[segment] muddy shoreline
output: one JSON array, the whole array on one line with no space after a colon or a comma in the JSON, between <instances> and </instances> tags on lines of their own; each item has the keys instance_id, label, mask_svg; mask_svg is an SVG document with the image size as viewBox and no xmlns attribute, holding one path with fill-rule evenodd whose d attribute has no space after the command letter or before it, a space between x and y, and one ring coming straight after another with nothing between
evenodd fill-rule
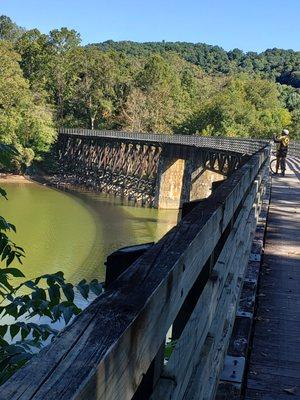
<instances>
[{"instance_id":1,"label":"muddy shoreline","mask_svg":"<svg viewBox=\"0 0 300 400\"><path fill-rule=\"evenodd\" d=\"M127 206L131 206L136 207L136 206L149 208L149 206L128 197L115 195L111 193L106 193L96 189L94 185L85 184L84 185L76 179L76 176L60 175L48 175L42 172L43 173L28 175L20 175L5 173L0 173L0 188L2 183L19 183L26 184L35 183L55 189L75 194L81 194L87 192L96 194L100 194L105 197L109 199L115 199L116 203L121 204Z\"/></svg>"},{"instance_id":2,"label":"muddy shoreline","mask_svg":"<svg viewBox=\"0 0 300 400\"><path fill-rule=\"evenodd\" d=\"M1 182L10 183L30 183L30 179L29 181L26 176L22 175L12 174L4 173L0 173L0 184Z\"/></svg>"},{"instance_id":3,"label":"muddy shoreline","mask_svg":"<svg viewBox=\"0 0 300 400\"><path fill-rule=\"evenodd\" d=\"M22 175L6 173L0 173L0 182L11 183L29 183L33 182L48 186L57 188L62 190L66 189L73 190L79 190L83 188L82 185L79 189L79 185L74 184L63 177L56 175L47 175L42 173L40 174L27 175L27 174Z\"/></svg>"}]
</instances>

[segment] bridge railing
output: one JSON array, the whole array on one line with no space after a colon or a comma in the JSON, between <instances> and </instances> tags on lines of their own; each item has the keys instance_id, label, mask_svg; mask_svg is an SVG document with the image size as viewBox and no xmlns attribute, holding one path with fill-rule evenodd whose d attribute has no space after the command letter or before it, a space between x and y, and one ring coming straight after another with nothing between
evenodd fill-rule
<instances>
[{"instance_id":1,"label":"bridge railing","mask_svg":"<svg viewBox=\"0 0 300 400\"><path fill-rule=\"evenodd\" d=\"M270 142L267 140L240 138L208 137L199 136L197 135L177 135L148 133L141 133L106 130L95 130L76 128L59 128L59 134L72 135L78 136L93 137L109 138L134 141L150 143L173 144L189 145L193 146L211 148L235 152L251 155L260 150L263 146L267 146Z\"/></svg>"},{"instance_id":2,"label":"bridge railing","mask_svg":"<svg viewBox=\"0 0 300 400\"><path fill-rule=\"evenodd\" d=\"M209 201L201 203L183 218L179 223L123 273L111 286L82 312L54 341L31 360L0 388L0 400L85 400L104 399L109 400L150 399L213 399L214 394L232 326L258 213L265 173L268 168L269 148L264 148L251 157L249 161L231 175L211 197ZM166 338L171 329L175 345L168 362L164 361L164 353Z\"/></svg>"},{"instance_id":3,"label":"bridge railing","mask_svg":"<svg viewBox=\"0 0 300 400\"><path fill-rule=\"evenodd\" d=\"M288 157L300 157L300 142L298 141L293 141L293 140L289 143L288 152ZM273 142L272 144L271 142L272 151L274 155L275 153L277 148L277 144Z\"/></svg>"},{"instance_id":4,"label":"bridge railing","mask_svg":"<svg viewBox=\"0 0 300 400\"><path fill-rule=\"evenodd\" d=\"M296 157L300 157L300 142L298 141L292 141L289 146L288 156Z\"/></svg>"}]
</instances>

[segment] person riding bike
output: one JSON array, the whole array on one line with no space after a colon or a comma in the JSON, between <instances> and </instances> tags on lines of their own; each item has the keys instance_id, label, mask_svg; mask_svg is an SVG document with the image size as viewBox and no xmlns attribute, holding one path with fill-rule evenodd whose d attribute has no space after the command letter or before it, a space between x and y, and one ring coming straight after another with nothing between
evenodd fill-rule
<instances>
[{"instance_id":1,"label":"person riding bike","mask_svg":"<svg viewBox=\"0 0 300 400\"><path fill-rule=\"evenodd\" d=\"M286 158L288 150L289 140L289 132L287 129L283 129L281 136L277 137L274 135L273 139L276 144L277 142L276 163L276 174L278 174L279 167L280 165L282 176L286 175L285 174L286 164Z\"/></svg>"}]
</instances>

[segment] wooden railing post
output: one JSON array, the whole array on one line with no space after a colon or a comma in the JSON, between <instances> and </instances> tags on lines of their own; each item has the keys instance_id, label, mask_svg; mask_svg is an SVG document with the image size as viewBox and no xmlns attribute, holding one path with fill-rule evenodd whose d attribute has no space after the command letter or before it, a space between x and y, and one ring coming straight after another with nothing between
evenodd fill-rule
<instances>
[{"instance_id":1,"label":"wooden railing post","mask_svg":"<svg viewBox=\"0 0 300 400\"><path fill-rule=\"evenodd\" d=\"M151 395L151 400L188 399L211 399L218 378L219 370L232 327L232 316L238 301L244 269L251 246L252 212L250 223L248 221L258 189L255 180L261 181L259 174L265 165L266 155L264 151L260 151L224 182L224 186L213 194L207 207L198 206L118 277L109 289L96 298L50 345L43 349L1 386L0 400L67 400L72 399L83 400L147 400ZM173 336L178 339L168 362L164 365L165 338L173 323Z\"/></svg>"},{"instance_id":2,"label":"wooden railing post","mask_svg":"<svg viewBox=\"0 0 300 400\"><path fill-rule=\"evenodd\" d=\"M152 361L148 370L143 377L141 382L131 400L148 400L152 396L153 390L161 375L163 370L165 354L165 340L159 349L159 350L153 361Z\"/></svg>"}]
</instances>

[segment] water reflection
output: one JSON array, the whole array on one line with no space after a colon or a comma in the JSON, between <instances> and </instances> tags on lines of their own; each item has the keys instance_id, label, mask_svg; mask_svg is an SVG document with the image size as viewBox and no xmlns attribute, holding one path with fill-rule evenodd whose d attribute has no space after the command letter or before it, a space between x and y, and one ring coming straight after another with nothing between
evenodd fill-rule
<instances>
[{"instance_id":1,"label":"water reflection","mask_svg":"<svg viewBox=\"0 0 300 400\"><path fill-rule=\"evenodd\" d=\"M0 183L8 191L9 201L2 200L0 214L16 225L18 230L13 239L26 250L26 258L24 262L24 269L27 277L31 278L44 273L51 273L60 270L64 271L66 279L74 283L84 278L89 280L95 278L104 280L104 262L108 254L121 247L129 245L156 241L177 223L177 212L173 210L158 210L121 205L118 201L103 195L98 195L87 193L76 194L63 192L33 183Z\"/></svg>"}]
</instances>

